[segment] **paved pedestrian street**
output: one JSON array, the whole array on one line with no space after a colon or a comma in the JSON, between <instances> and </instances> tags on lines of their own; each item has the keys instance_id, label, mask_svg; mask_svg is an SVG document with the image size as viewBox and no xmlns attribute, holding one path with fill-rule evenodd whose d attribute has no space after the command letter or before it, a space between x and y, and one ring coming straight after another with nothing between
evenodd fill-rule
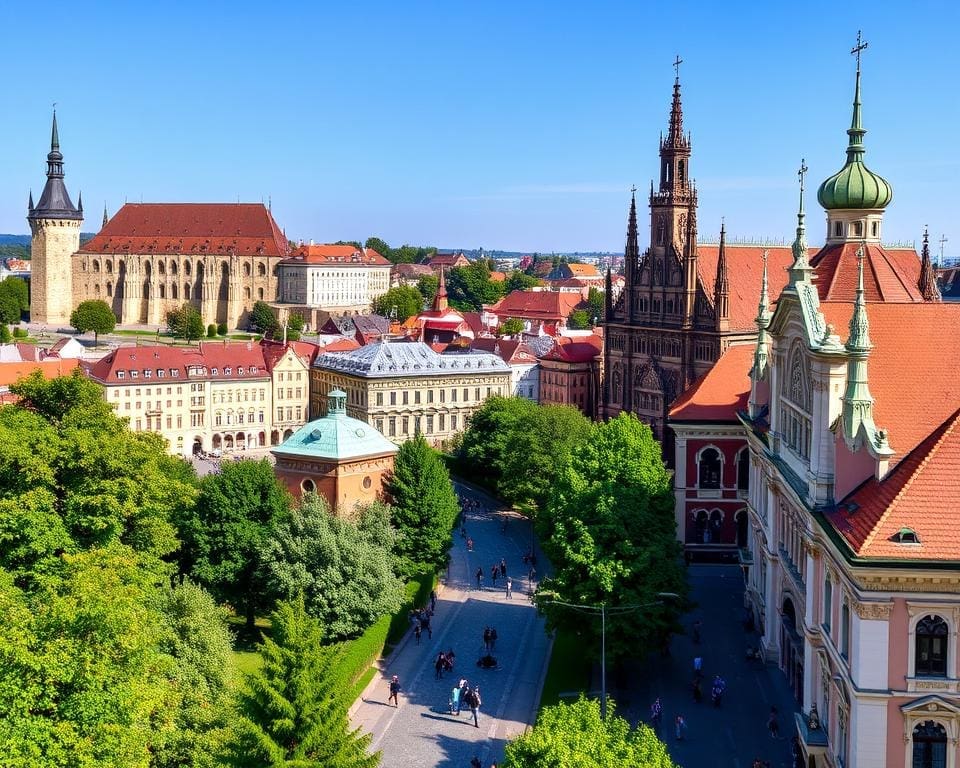
<instances>
[{"instance_id":1,"label":"paved pedestrian street","mask_svg":"<svg viewBox=\"0 0 960 768\"><path fill-rule=\"evenodd\" d=\"M505 513L491 509L494 500L475 491L460 489L462 494L483 505L466 513L466 530L473 543L473 551L468 551L465 539L456 532L448 578L443 580L431 625L432 639L424 632L418 646L411 630L402 640L351 710L352 725L373 734L373 749L381 749L383 768L469 767L471 758L478 756L484 768L502 757L505 743L523 731L534 720L550 645L542 621L529 599L528 567L521 560L532 542L529 522L514 516L509 518L505 533L501 528ZM463 677L480 688L479 728L474 726L470 709L465 707L459 716L448 714L451 689ZM498 661L498 669L484 670L475 663L484 655L483 630L487 625L496 628L498 637L493 655ZM513 599L506 599L505 581L499 578L495 589L491 583L490 568L505 558L508 575L513 578ZM456 653L454 669L436 680L434 664L439 652L452 650ZM401 689L398 708L387 704L389 679L398 674ZM477 590L474 573L481 565L484 571L483 590Z\"/></svg>"}]
</instances>

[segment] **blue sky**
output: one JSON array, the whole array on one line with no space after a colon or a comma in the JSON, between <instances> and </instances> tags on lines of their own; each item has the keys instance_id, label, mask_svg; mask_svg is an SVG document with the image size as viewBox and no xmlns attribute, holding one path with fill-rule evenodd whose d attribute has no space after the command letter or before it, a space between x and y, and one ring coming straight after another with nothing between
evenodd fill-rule
<instances>
[{"instance_id":1,"label":"blue sky","mask_svg":"<svg viewBox=\"0 0 960 768\"><path fill-rule=\"evenodd\" d=\"M732 237L792 238L796 207L796 168L805 156L813 187L842 166L856 66L849 53L861 25L870 46L864 56L863 94L868 166L889 179L895 191L884 229L890 240L919 240L924 224L960 244L960 231L952 231L957 202L960 53L955 39L960 13L955 3L816 3L478 2L288 3L206 2L43 4L43 15L23 1L1 4L0 232L26 232L26 199L43 187L51 104L56 100L69 189L75 198L82 189L90 229L98 228L104 200L112 213L125 201L257 201L272 198L274 215L289 237L327 241L381 236L389 242L525 250L622 250L630 184L645 192L657 168L657 140L667 121L675 55L681 55L685 124L694 139L691 174L700 186L700 237L717 233L723 215ZM815 203L808 208L811 242L822 241L822 221Z\"/></svg>"}]
</instances>

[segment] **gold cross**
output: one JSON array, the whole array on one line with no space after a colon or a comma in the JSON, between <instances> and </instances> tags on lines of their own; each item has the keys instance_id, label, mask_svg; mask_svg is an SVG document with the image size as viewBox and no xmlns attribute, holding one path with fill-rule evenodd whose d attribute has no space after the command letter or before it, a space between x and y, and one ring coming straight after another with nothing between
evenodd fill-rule
<instances>
[{"instance_id":1,"label":"gold cross","mask_svg":"<svg viewBox=\"0 0 960 768\"><path fill-rule=\"evenodd\" d=\"M684 61L677 55L675 60L673 63L676 73L676 77L679 78L679 67Z\"/></svg>"},{"instance_id":2,"label":"gold cross","mask_svg":"<svg viewBox=\"0 0 960 768\"><path fill-rule=\"evenodd\" d=\"M862 40L862 33L858 29L857 44L851 51L851 54L856 56L857 60L857 71L860 72L860 66L861 52L868 47L868 43Z\"/></svg>"}]
</instances>

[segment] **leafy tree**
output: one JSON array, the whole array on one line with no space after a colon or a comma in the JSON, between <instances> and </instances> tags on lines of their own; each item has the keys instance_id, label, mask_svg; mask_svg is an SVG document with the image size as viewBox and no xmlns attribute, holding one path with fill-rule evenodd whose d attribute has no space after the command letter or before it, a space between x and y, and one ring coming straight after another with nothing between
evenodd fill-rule
<instances>
[{"instance_id":1,"label":"leafy tree","mask_svg":"<svg viewBox=\"0 0 960 768\"><path fill-rule=\"evenodd\" d=\"M605 292L596 288L591 287L588 292L587 302L589 306L589 313L591 318L597 318L604 319L606 309L605 302Z\"/></svg>"},{"instance_id":2,"label":"leafy tree","mask_svg":"<svg viewBox=\"0 0 960 768\"><path fill-rule=\"evenodd\" d=\"M429 569L439 569L445 566L452 528L459 511L459 504L447 470L438 453L428 445L423 435L419 434L401 446L395 459L393 471L385 489L392 502L393 524L397 532L395 551L398 556L398 570L403 576Z\"/></svg>"},{"instance_id":3,"label":"leafy tree","mask_svg":"<svg viewBox=\"0 0 960 768\"><path fill-rule=\"evenodd\" d=\"M21 306L21 298L18 290L12 283L8 282L9 278L0 282L0 323L7 324L15 324L20 322L22 313Z\"/></svg>"},{"instance_id":4,"label":"leafy tree","mask_svg":"<svg viewBox=\"0 0 960 768\"><path fill-rule=\"evenodd\" d=\"M17 327L13 329L13 338L18 339L24 339L28 338L29 334L28 330L23 327Z\"/></svg>"},{"instance_id":5,"label":"leafy tree","mask_svg":"<svg viewBox=\"0 0 960 768\"><path fill-rule=\"evenodd\" d=\"M27 282L22 278L11 275L0 281L0 286L3 290L16 296L18 300L21 312L29 311L29 290Z\"/></svg>"},{"instance_id":6,"label":"leafy tree","mask_svg":"<svg viewBox=\"0 0 960 768\"><path fill-rule=\"evenodd\" d=\"M228 332L228 327L226 323L218 323L216 328L218 336L226 336Z\"/></svg>"},{"instance_id":7,"label":"leafy tree","mask_svg":"<svg viewBox=\"0 0 960 768\"><path fill-rule=\"evenodd\" d=\"M266 639L260 651L263 663L258 671L247 676L246 683L238 692L238 714L222 754L224 764L238 768L334 768L375 768L380 763L380 753L368 754L367 749L372 737L350 730L347 714L351 702L334 674L338 651L324 644L320 621L308 616L302 600L291 603L281 603L272 616L272 639Z\"/></svg>"},{"instance_id":8,"label":"leafy tree","mask_svg":"<svg viewBox=\"0 0 960 768\"><path fill-rule=\"evenodd\" d=\"M524 321L518 318L510 318L501 324L498 330L498 335L505 336L512 336L522 334L525 328L525 324Z\"/></svg>"},{"instance_id":9,"label":"leafy tree","mask_svg":"<svg viewBox=\"0 0 960 768\"><path fill-rule=\"evenodd\" d=\"M209 324L207 327L207 338L216 338L217 334L217 328L216 324Z\"/></svg>"},{"instance_id":10,"label":"leafy tree","mask_svg":"<svg viewBox=\"0 0 960 768\"><path fill-rule=\"evenodd\" d=\"M288 316L287 323L287 340L292 341L296 341L300 340L305 325L305 321L302 315L298 313L292 313Z\"/></svg>"},{"instance_id":11,"label":"leafy tree","mask_svg":"<svg viewBox=\"0 0 960 768\"><path fill-rule=\"evenodd\" d=\"M183 508L177 518L177 525L183 544L179 557L181 570L206 588L220 601L232 605L246 620L248 630L253 631L257 611L271 606L267 572L261 555L271 534L289 516L289 497L277 481L269 461L245 461L223 463L219 474L206 475L201 482L197 504Z\"/></svg>"},{"instance_id":12,"label":"leafy tree","mask_svg":"<svg viewBox=\"0 0 960 768\"><path fill-rule=\"evenodd\" d=\"M278 322L273 312L268 304L262 301L256 301L250 313L249 323L256 331L265 335L269 334L278 327Z\"/></svg>"},{"instance_id":13,"label":"leafy tree","mask_svg":"<svg viewBox=\"0 0 960 768\"><path fill-rule=\"evenodd\" d=\"M685 601L687 587L676 534L671 479L649 427L631 415L624 414L595 428L589 438L573 450L571 459L558 474L548 505L540 511L537 522L543 546L554 567L554 576L543 580L537 594L537 605L546 611L549 625L572 627L581 633L586 648L599 648L600 622L584 622L583 617L570 610L552 604L553 598L576 604L647 607L618 613L606 621L607 653L615 659L628 655L641 656L652 648L661 646L678 627L677 616ZM679 594L679 600L660 600L659 593Z\"/></svg>"},{"instance_id":14,"label":"leafy tree","mask_svg":"<svg viewBox=\"0 0 960 768\"><path fill-rule=\"evenodd\" d=\"M529 401L521 398L495 396L486 399L472 417L468 428L464 434L460 452L461 460L474 469L484 468L483 477L497 489L502 476L511 437L516 431L521 420L535 405Z\"/></svg>"},{"instance_id":15,"label":"leafy tree","mask_svg":"<svg viewBox=\"0 0 960 768\"><path fill-rule=\"evenodd\" d=\"M508 277L506 281L506 293L516 290L526 290L541 285L542 281L530 275L515 269Z\"/></svg>"},{"instance_id":16,"label":"leafy tree","mask_svg":"<svg viewBox=\"0 0 960 768\"><path fill-rule=\"evenodd\" d=\"M365 242L365 247L375 251L385 258L392 261L391 257L393 250L384 240L376 237L369 237Z\"/></svg>"},{"instance_id":17,"label":"leafy tree","mask_svg":"<svg viewBox=\"0 0 960 768\"><path fill-rule=\"evenodd\" d=\"M10 343L12 339L11 333L8 326L4 323L0 323L0 343Z\"/></svg>"},{"instance_id":18,"label":"leafy tree","mask_svg":"<svg viewBox=\"0 0 960 768\"><path fill-rule=\"evenodd\" d=\"M263 558L273 590L285 600L302 595L309 614L322 622L329 640L342 640L357 636L381 616L394 612L400 607L404 594L403 582L394 575L391 551L394 537L388 515L368 507L361 511L361 519L357 522L332 515L324 498L309 493L290 515L275 527L265 546Z\"/></svg>"},{"instance_id":19,"label":"leafy tree","mask_svg":"<svg viewBox=\"0 0 960 768\"><path fill-rule=\"evenodd\" d=\"M417 287L427 304L432 304L438 290L439 282L438 276L434 275L425 275L419 279Z\"/></svg>"},{"instance_id":20,"label":"leafy tree","mask_svg":"<svg viewBox=\"0 0 960 768\"><path fill-rule=\"evenodd\" d=\"M182 306L167 313L167 322L169 330L175 338L182 338L189 342L203 337L205 329L201 314L189 303L184 303Z\"/></svg>"},{"instance_id":21,"label":"leafy tree","mask_svg":"<svg viewBox=\"0 0 960 768\"><path fill-rule=\"evenodd\" d=\"M567 326L572 330L582 330L589 329L592 323L592 319L588 311L584 309L575 309L569 316Z\"/></svg>"},{"instance_id":22,"label":"leafy tree","mask_svg":"<svg viewBox=\"0 0 960 768\"><path fill-rule=\"evenodd\" d=\"M506 286L505 282L497 282L490 279L491 270L490 263L484 259L478 259L468 266L451 269L447 281L447 285L451 303L455 307L464 311L482 311L482 304L491 304L503 297Z\"/></svg>"},{"instance_id":23,"label":"leafy tree","mask_svg":"<svg viewBox=\"0 0 960 768\"><path fill-rule=\"evenodd\" d=\"M419 314L422 310L424 305L424 298L417 289L411 286L396 286L377 298L374 303L374 311L378 314L385 317L391 317L394 310L396 311L396 320L401 323L411 316Z\"/></svg>"},{"instance_id":24,"label":"leafy tree","mask_svg":"<svg viewBox=\"0 0 960 768\"><path fill-rule=\"evenodd\" d=\"M645 723L632 730L626 720L613 714L613 701L608 701L607 719L601 719L600 701L583 698L582 694L578 701L546 707L542 710L534 727L506 745L503 768L544 768L548 766L577 766L581 768L676 768L665 746Z\"/></svg>"}]
</instances>

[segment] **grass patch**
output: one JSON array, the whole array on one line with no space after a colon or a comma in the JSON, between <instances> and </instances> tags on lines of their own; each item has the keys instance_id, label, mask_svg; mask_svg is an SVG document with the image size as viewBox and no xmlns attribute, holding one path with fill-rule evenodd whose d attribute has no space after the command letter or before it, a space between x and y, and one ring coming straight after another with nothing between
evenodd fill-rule
<instances>
[{"instance_id":1,"label":"grass patch","mask_svg":"<svg viewBox=\"0 0 960 768\"><path fill-rule=\"evenodd\" d=\"M255 651L236 651L233 653L236 672L241 677L247 673L252 673L256 671L260 668L262 661L259 653Z\"/></svg>"},{"instance_id":2,"label":"grass patch","mask_svg":"<svg viewBox=\"0 0 960 768\"><path fill-rule=\"evenodd\" d=\"M158 336L156 331L144 330L116 329L108 335L123 336L154 337ZM172 338L171 334L168 332L161 331L159 335L162 338Z\"/></svg>"},{"instance_id":3,"label":"grass patch","mask_svg":"<svg viewBox=\"0 0 960 768\"><path fill-rule=\"evenodd\" d=\"M574 632L569 630L558 630L555 637L551 656L545 680L540 704L540 708L557 704L562 700L560 694L575 691L588 691L592 664L586 657L583 651L581 638Z\"/></svg>"},{"instance_id":4,"label":"grass patch","mask_svg":"<svg viewBox=\"0 0 960 768\"><path fill-rule=\"evenodd\" d=\"M241 333L237 334L229 334L226 338L234 340L245 341L257 341L261 340L262 336L248 333L246 334ZM224 337L220 337L221 339Z\"/></svg>"}]
</instances>

